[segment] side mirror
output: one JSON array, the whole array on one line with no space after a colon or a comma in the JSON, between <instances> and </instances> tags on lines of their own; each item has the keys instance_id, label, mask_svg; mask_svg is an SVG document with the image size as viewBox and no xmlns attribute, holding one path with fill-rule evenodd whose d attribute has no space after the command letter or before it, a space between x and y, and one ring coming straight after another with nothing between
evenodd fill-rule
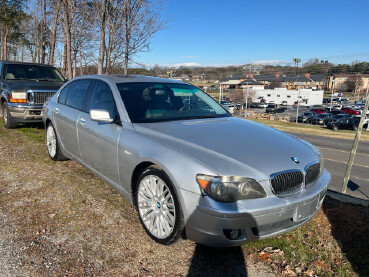
<instances>
[{"instance_id":1,"label":"side mirror","mask_svg":"<svg viewBox=\"0 0 369 277\"><path fill-rule=\"evenodd\" d=\"M91 120L95 121L100 122L110 123L114 121L114 119L110 117L110 115L108 111L106 110L97 110L92 109L94 110L90 110L90 116Z\"/></svg>"}]
</instances>

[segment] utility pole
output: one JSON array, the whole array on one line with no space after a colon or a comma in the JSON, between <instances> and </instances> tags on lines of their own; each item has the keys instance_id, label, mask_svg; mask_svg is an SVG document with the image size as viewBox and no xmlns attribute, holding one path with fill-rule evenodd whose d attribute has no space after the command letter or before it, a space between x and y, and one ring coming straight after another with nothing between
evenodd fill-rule
<instances>
[{"instance_id":1,"label":"utility pole","mask_svg":"<svg viewBox=\"0 0 369 277\"><path fill-rule=\"evenodd\" d=\"M362 112L361 117L358 128L353 144L351 152L347 166L345 175L342 187L342 194L346 194L348 182L350 177L352 167L353 163L356 153L360 137L368 108L369 102L369 83L367 86L366 96L366 100L363 111Z\"/></svg>"},{"instance_id":2,"label":"utility pole","mask_svg":"<svg viewBox=\"0 0 369 277\"><path fill-rule=\"evenodd\" d=\"M333 101L333 96L335 84L335 75L333 75L332 78L332 83L331 96L330 111L332 111Z\"/></svg>"},{"instance_id":3,"label":"utility pole","mask_svg":"<svg viewBox=\"0 0 369 277\"><path fill-rule=\"evenodd\" d=\"M298 115L299 111L300 97L300 86L298 82L299 75L297 75L296 84L297 82L299 86L298 91L297 107L296 114L296 123L298 123Z\"/></svg>"}]
</instances>

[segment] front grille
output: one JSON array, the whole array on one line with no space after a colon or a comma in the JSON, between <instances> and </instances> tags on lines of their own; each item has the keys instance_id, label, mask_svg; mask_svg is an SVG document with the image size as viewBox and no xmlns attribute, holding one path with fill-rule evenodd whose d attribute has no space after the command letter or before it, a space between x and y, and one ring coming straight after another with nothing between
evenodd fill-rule
<instances>
[{"instance_id":1,"label":"front grille","mask_svg":"<svg viewBox=\"0 0 369 277\"><path fill-rule=\"evenodd\" d=\"M56 92L48 91L31 91L33 92L28 92L28 98L29 102L33 103L34 104L43 104L46 100L49 97L53 96L55 93Z\"/></svg>"},{"instance_id":2,"label":"front grille","mask_svg":"<svg viewBox=\"0 0 369 277\"><path fill-rule=\"evenodd\" d=\"M318 177L320 173L320 163L316 163L310 166L306 169L305 180L305 186L309 186L308 185L313 183Z\"/></svg>"},{"instance_id":3,"label":"front grille","mask_svg":"<svg viewBox=\"0 0 369 277\"><path fill-rule=\"evenodd\" d=\"M302 172L297 170L295 171L289 171L281 173L274 174L272 178L271 179L271 183L273 190L275 194L285 194L293 192L297 190L301 189L302 185L303 185L304 177Z\"/></svg>"}]
</instances>

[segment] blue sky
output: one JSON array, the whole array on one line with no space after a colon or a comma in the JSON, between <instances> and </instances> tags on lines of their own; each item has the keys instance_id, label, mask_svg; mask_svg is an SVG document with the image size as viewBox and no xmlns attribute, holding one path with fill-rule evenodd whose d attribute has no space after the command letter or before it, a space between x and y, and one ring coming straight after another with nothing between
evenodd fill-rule
<instances>
[{"instance_id":1,"label":"blue sky","mask_svg":"<svg viewBox=\"0 0 369 277\"><path fill-rule=\"evenodd\" d=\"M265 61L269 63L285 63L296 57L300 57L302 62L315 57L326 59L334 63L350 63L354 60L369 60L369 0L311 0L307 1L297 0L171 0L165 0L163 12L169 21L167 28L156 34L152 41L152 50L148 53L141 54L137 60L145 64L152 65L156 64L173 66L183 64L217 65L241 64Z\"/></svg>"}]
</instances>

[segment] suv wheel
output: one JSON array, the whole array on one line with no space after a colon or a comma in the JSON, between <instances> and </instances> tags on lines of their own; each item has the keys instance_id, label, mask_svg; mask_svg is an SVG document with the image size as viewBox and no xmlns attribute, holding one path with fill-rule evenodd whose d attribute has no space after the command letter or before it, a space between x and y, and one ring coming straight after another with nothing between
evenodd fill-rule
<instances>
[{"instance_id":1,"label":"suv wheel","mask_svg":"<svg viewBox=\"0 0 369 277\"><path fill-rule=\"evenodd\" d=\"M352 129L353 131L357 131L358 130L358 126L357 125L353 125Z\"/></svg>"},{"instance_id":2,"label":"suv wheel","mask_svg":"<svg viewBox=\"0 0 369 277\"><path fill-rule=\"evenodd\" d=\"M17 124L16 120L11 116L8 106L6 102L5 101L2 108L3 114L3 126L8 129L12 129L16 128Z\"/></svg>"},{"instance_id":3,"label":"suv wheel","mask_svg":"<svg viewBox=\"0 0 369 277\"><path fill-rule=\"evenodd\" d=\"M161 244L167 245L176 241L182 233L183 225L182 214L178 198L173 185L169 178L163 170L155 166L150 166L142 173L137 182L135 194L135 201L140 220L146 232L152 239Z\"/></svg>"},{"instance_id":4,"label":"suv wheel","mask_svg":"<svg viewBox=\"0 0 369 277\"><path fill-rule=\"evenodd\" d=\"M338 126L334 125L333 124L332 129L333 131L337 131L338 130Z\"/></svg>"}]
</instances>

